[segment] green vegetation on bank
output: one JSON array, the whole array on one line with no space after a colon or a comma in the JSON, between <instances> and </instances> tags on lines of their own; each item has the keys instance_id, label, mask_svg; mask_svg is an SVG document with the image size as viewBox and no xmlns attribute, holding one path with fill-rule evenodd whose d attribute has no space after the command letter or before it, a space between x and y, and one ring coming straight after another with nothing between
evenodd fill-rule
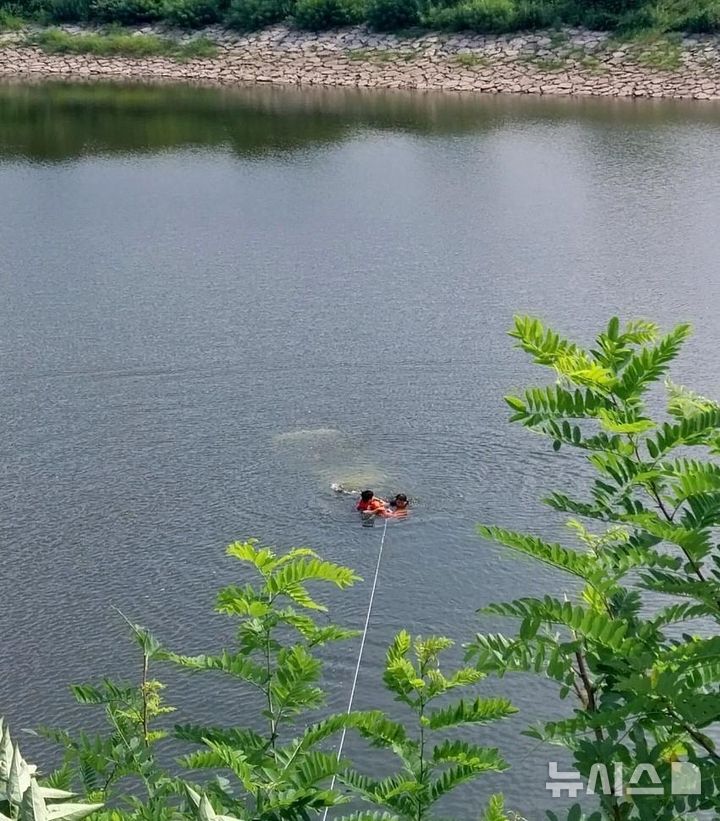
<instances>
[{"instance_id":1,"label":"green vegetation on bank","mask_svg":"<svg viewBox=\"0 0 720 821\"><path fill-rule=\"evenodd\" d=\"M211 58L217 55L217 47L204 36L185 42L179 42L170 38L147 34L134 34L116 30L98 33L73 35L59 29L51 28L37 33L30 37L28 42L51 54L89 54L101 56L117 56L140 57L163 56L180 61L202 58Z\"/></svg>"},{"instance_id":2,"label":"green vegetation on bank","mask_svg":"<svg viewBox=\"0 0 720 821\"><path fill-rule=\"evenodd\" d=\"M715 32L720 30L720 0L0 0L0 29L15 27L20 19L51 23L80 22L126 25L161 23L184 28L196 28L219 23L238 30L254 30L282 22L311 30L324 30L364 23L379 31L405 32L418 29L496 33L568 26L584 26L592 29L662 33L671 31Z\"/></svg>"},{"instance_id":3,"label":"green vegetation on bank","mask_svg":"<svg viewBox=\"0 0 720 821\"><path fill-rule=\"evenodd\" d=\"M19 31L25 26L25 19L14 13L9 9L0 6L0 33L8 31Z\"/></svg>"},{"instance_id":4,"label":"green vegetation on bank","mask_svg":"<svg viewBox=\"0 0 720 821\"><path fill-rule=\"evenodd\" d=\"M611 320L588 350L530 317L517 317L511 334L524 352L553 375L549 382L506 397L514 422L548 439L554 451L566 450L590 470L573 471L567 492L548 489L549 528L556 530L557 514L567 515L568 536L559 542L486 524L478 533L515 554L520 586L534 561L556 574L548 594L483 605L480 613L515 621L517 630L507 634L481 633L467 643L464 665L448 673L440 660L453 642L442 636L413 637L401 629L387 651L382 683L397 704L389 714L374 710L326 715L323 659L325 647L354 639L356 632L328 621L322 588L348 589L360 580L356 574L303 548L280 554L253 541L235 542L226 552L240 563L239 580L218 593L215 610L233 620L234 640L215 653L189 656L164 646L143 627L129 624L139 649L138 683L101 682L72 687L76 701L103 710L107 729L96 734L47 728L41 731L64 750L62 767L39 780L6 729L0 728L0 818L15 821L76 821L91 813L97 821L319 821L331 807L333 821L439 821L446 796L487 773L506 770L502 751L485 744L494 736L493 725L517 712L500 688L512 693L511 673L543 677L569 702L564 718L539 722L533 714L520 715L526 734L547 745L549 762L557 760L552 748L563 747L591 792L583 805L547 813L551 821L670 821L720 813L720 635L720 549L715 535L720 524L720 403L666 381L664 409L658 413L660 385L690 332L683 324L663 336L651 322ZM240 710L227 710L223 724L202 725L166 706L157 672L163 664L195 675L195 685L216 693L218 676L237 689ZM470 806L466 820L510 821L501 796L493 795L484 811ZM347 731L354 736L355 758L337 758L337 743ZM700 780L674 790L677 765ZM477 695L478 683L493 676L493 697ZM179 742L188 750L174 767L167 764ZM477 572L492 573L492 560L481 560ZM519 461L507 467L520 477L527 467ZM507 744L513 746L511 725L506 725Z\"/></svg>"}]
</instances>

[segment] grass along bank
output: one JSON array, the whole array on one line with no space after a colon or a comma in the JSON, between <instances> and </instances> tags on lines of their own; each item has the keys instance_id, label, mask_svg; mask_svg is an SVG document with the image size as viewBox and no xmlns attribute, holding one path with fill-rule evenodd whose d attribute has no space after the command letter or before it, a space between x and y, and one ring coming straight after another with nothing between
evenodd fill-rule
<instances>
[{"instance_id":1,"label":"grass along bank","mask_svg":"<svg viewBox=\"0 0 720 821\"><path fill-rule=\"evenodd\" d=\"M74 34L55 27L26 35L23 43L34 46L51 55L58 54L107 56L119 56L135 58L154 57L165 57L178 61L187 61L195 59L211 59L217 56L218 48L208 37L199 37L184 41L161 35L132 32L121 29Z\"/></svg>"}]
</instances>

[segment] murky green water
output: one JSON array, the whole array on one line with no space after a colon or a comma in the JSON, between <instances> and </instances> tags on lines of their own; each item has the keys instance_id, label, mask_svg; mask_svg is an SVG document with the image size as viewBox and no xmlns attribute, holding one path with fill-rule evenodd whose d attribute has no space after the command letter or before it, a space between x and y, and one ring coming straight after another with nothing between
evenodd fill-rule
<instances>
[{"instance_id":1,"label":"murky green water","mask_svg":"<svg viewBox=\"0 0 720 821\"><path fill-rule=\"evenodd\" d=\"M221 548L232 539L253 534L278 545L308 544L371 577L380 533L359 527L347 499L329 491L331 481L374 483L382 491L405 490L418 501L412 520L390 532L357 706L390 705L377 686L384 648L397 628L448 633L460 642L502 623L477 617L474 609L493 600L563 588L564 579L506 556L473 536L478 519L557 534L562 523L537 503L545 489L575 483L584 473L574 458L550 457L544 443L508 427L501 396L531 379L532 371L504 335L514 313L532 311L585 340L611 313L695 322L698 332L683 361L683 380L709 394L719 394L718 333L720 234L717 230L720 108L708 105L371 94L259 88L231 91L153 87L37 85L0 87L0 478L4 653L0 708L17 726L90 720L71 705L65 683L101 673L127 675L133 654L112 604L150 627L171 646L191 652L215 648L229 631L210 611L215 589L235 576ZM513 721L482 736L504 750L515 768L467 791L447 809L471 817L480 799L499 788L532 820L553 803L544 793L549 753L518 736L525 722L559 711L549 687L513 679L488 683L487 691L508 692L523 712ZM251 704L225 684L171 679L170 699L181 706L181 720L243 717ZM349 646L330 657L333 707L344 707L356 650ZM334 599L337 619L362 624L368 584Z\"/></svg>"}]
</instances>

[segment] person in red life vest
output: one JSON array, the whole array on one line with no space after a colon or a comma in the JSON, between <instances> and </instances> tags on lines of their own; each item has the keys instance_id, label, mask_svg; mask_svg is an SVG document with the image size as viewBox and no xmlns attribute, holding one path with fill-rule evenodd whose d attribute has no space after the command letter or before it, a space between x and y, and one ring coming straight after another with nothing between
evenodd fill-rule
<instances>
[{"instance_id":1,"label":"person in red life vest","mask_svg":"<svg viewBox=\"0 0 720 821\"><path fill-rule=\"evenodd\" d=\"M384 517L390 515L386 503L381 499L377 498L372 490L363 490L360 498L356 505L356 510L358 510L364 520L371 520L376 516Z\"/></svg>"}]
</instances>

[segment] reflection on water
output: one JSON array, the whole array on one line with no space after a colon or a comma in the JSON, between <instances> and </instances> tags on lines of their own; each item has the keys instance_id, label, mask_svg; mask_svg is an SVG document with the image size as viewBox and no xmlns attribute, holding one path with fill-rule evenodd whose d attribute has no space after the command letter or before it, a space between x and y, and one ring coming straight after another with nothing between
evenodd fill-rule
<instances>
[{"instance_id":1,"label":"reflection on water","mask_svg":"<svg viewBox=\"0 0 720 821\"><path fill-rule=\"evenodd\" d=\"M402 131L423 136L453 136L498 129L520 115L529 125L578 120L610 130L616 122L643 128L689 122L717 125L720 121L720 106L712 103L615 100L577 100L495 95L488 96L430 92L409 93L344 89L311 89L298 93L296 88L251 86L234 89L189 87L160 84L122 86L115 83L71 84L61 82L26 85L0 82L0 156L16 156L38 161L57 161L101 153L153 152L184 148L228 148L240 157L284 152L346 140L360 130Z\"/></svg>"},{"instance_id":2,"label":"reflection on water","mask_svg":"<svg viewBox=\"0 0 720 821\"><path fill-rule=\"evenodd\" d=\"M502 397L540 378L505 337L514 312L539 313L564 333L586 341L613 314L651 317L666 326L689 318L698 331L680 365L682 381L708 395L719 396L720 193L711 176L720 163L716 105L257 88L227 89L58 84L0 85L0 543L5 634L0 706L15 726L82 724L90 718L71 704L65 685L100 674L127 676L136 659L112 604L180 651L214 651L228 629L211 614L216 588L240 580L221 548L248 535L279 546L306 545L372 579L380 532L360 527L351 497L332 491L332 483L407 493L417 502L408 521L390 526L356 705L398 709L378 686L386 647L398 627L456 638L455 662L476 630L508 630L502 620L478 617L476 609L493 601L566 589L567 579L498 550L475 537L477 520L567 538L561 519L538 503L549 489L580 491L585 469L568 453L549 457L546 443L508 426ZM521 711L513 720L473 734L476 741L500 746L514 766L508 775L486 778L442 810L472 818L489 792L501 789L528 819L543 816L548 752L519 735L537 717L563 714L551 687L521 678L486 682L486 691L510 695ZM230 684L171 678L168 696L181 722L245 716L256 707ZM330 706L345 709L356 647L329 651ZM338 622L362 627L368 582L331 600Z\"/></svg>"}]
</instances>

